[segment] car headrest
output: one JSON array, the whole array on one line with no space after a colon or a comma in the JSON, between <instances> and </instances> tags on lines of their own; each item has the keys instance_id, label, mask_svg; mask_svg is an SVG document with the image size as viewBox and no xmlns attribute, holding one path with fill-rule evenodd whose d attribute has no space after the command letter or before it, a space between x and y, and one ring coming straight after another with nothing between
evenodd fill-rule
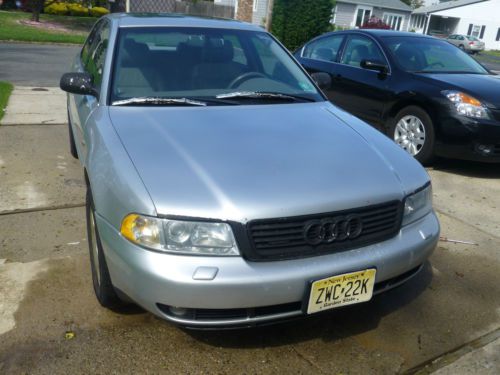
<instances>
[{"instance_id":1,"label":"car headrest","mask_svg":"<svg viewBox=\"0 0 500 375\"><path fill-rule=\"evenodd\" d=\"M210 46L206 46L203 51L203 61L207 63L216 63L229 62L233 60L234 55L233 46L232 42L227 40L219 39L221 40L211 41Z\"/></svg>"},{"instance_id":2,"label":"car headrest","mask_svg":"<svg viewBox=\"0 0 500 375\"><path fill-rule=\"evenodd\" d=\"M137 42L132 39L125 39L124 43L124 47L121 51L121 66L133 66L142 65L143 62L149 60L149 49L146 44Z\"/></svg>"}]
</instances>

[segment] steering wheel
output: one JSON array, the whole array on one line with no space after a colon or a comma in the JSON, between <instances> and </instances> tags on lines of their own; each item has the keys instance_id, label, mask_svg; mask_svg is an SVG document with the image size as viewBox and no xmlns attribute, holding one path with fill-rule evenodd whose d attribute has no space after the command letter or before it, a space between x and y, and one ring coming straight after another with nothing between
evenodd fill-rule
<instances>
[{"instance_id":1,"label":"steering wheel","mask_svg":"<svg viewBox=\"0 0 500 375\"><path fill-rule=\"evenodd\" d=\"M445 68L443 67L445 67L443 63L439 62L435 62L433 63L428 65L428 67L432 67L436 66L437 68L437 66Z\"/></svg>"},{"instance_id":2,"label":"steering wheel","mask_svg":"<svg viewBox=\"0 0 500 375\"><path fill-rule=\"evenodd\" d=\"M255 78L267 78L265 75L259 72L247 72L240 75L234 79L229 83L229 88L234 89L232 88L236 88L246 81Z\"/></svg>"}]
</instances>

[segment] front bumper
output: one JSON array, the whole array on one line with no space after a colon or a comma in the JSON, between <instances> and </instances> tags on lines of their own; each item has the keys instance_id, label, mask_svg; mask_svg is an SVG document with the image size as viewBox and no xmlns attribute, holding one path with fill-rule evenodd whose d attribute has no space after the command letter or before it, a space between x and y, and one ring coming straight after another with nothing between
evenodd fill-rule
<instances>
[{"instance_id":1,"label":"front bumper","mask_svg":"<svg viewBox=\"0 0 500 375\"><path fill-rule=\"evenodd\" d=\"M493 111L494 120L474 119L454 114L440 119L440 125L441 133L437 139L435 153L439 156L468 160L497 163L500 162L500 110Z\"/></svg>"},{"instance_id":2,"label":"front bumper","mask_svg":"<svg viewBox=\"0 0 500 375\"><path fill-rule=\"evenodd\" d=\"M418 221L401 229L396 236L384 242L362 248L316 257L284 261L262 262L249 262L240 257L208 257L176 255L145 250L127 241L108 223L101 216L96 219L113 285L145 309L160 317L185 326L196 327L247 326L297 317L303 314L300 306L308 290L309 281L344 273L373 267L377 268L376 283L376 294L398 285L414 275L434 250L439 237L439 222L433 212ZM268 314L224 317L185 318L169 313L167 306L214 311L248 309L268 312ZM197 280L192 277L201 266L203 270L217 269L214 279Z\"/></svg>"}]
</instances>

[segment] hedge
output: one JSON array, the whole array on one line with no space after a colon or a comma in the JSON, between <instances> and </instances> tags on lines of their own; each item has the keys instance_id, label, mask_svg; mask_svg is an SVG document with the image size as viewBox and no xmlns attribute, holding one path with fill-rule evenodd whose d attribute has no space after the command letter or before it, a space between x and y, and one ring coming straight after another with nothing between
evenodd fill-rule
<instances>
[{"instance_id":1,"label":"hedge","mask_svg":"<svg viewBox=\"0 0 500 375\"><path fill-rule=\"evenodd\" d=\"M85 7L80 4L76 3L65 3L63 2L59 3L55 2L44 8L44 12L48 14L59 15L84 16L88 16L99 17L109 13L107 9L103 7L97 7L89 8Z\"/></svg>"},{"instance_id":2,"label":"hedge","mask_svg":"<svg viewBox=\"0 0 500 375\"><path fill-rule=\"evenodd\" d=\"M275 0L272 20L271 31L289 50L293 51L312 38L330 30L331 24L332 10L335 4L335 0Z\"/></svg>"}]
</instances>

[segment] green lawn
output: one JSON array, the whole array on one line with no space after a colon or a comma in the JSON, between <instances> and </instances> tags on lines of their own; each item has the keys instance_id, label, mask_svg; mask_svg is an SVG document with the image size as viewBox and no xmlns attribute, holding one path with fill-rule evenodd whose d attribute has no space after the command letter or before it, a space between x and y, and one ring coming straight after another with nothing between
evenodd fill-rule
<instances>
[{"instance_id":1,"label":"green lawn","mask_svg":"<svg viewBox=\"0 0 500 375\"><path fill-rule=\"evenodd\" d=\"M489 55L493 56L500 57L500 50L490 50L488 51L484 51L480 53L482 54Z\"/></svg>"},{"instance_id":2,"label":"green lawn","mask_svg":"<svg viewBox=\"0 0 500 375\"><path fill-rule=\"evenodd\" d=\"M10 83L0 81L0 120L1 120L5 112L5 108L7 104L10 95L12 91L13 87Z\"/></svg>"},{"instance_id":3,"label":"green lawn","mask_svg":"<svg viewBox=\"0 0 500 375\"><path fill-rule=\"evenodd\" d=\"M31 13L15 11L0 11L0 40L24 41L31 42L65 43L80 44L84 42L88 32L97 19L93 17L83 17L59 16L42 14L40 17L40 22L52 22L72 30L70 31L51 30L25 25L19 24L19 20L30 20Z\"/></svg>"}]
</instances>

